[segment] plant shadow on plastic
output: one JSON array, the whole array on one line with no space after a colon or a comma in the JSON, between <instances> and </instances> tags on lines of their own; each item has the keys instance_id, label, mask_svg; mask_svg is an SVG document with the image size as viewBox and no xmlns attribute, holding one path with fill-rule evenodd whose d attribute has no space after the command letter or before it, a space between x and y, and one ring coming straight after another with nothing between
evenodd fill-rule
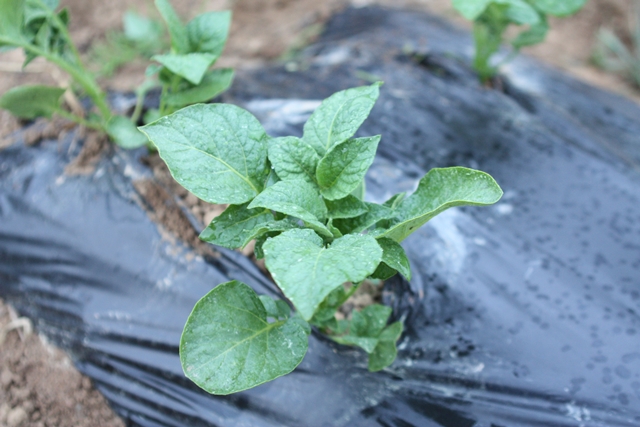
<instances>
[{"instance_id":1,"label":"plant shadow on plastic","mask_svg":"<svg viewBox=\"0 0 640 427\"><path fill-rule=\"evenodd\" d=\"M264 258L266 266L287 300L277 300L256 294L248 285L235 281L218 285L198 302L186 323L180 346L180 358L186 375L207 392L218 394L229 394L250 388L291 372L302 360L307 350L310 325L340 344L358 346L369 355L368 370L377 371L391 365L397 354L396 343L403 330L401 322L388 324L391 308L375 304L353 313L350 319L337 320L336 311L366 279L388 279L398 272L410 280L409 261L400 242L437 214L451 207L465 205L488 205L500 200L503 191L487 173L461 167L434 169L424 175L413 195L397 194L381 205L365 201L364 177L375 157L380 136L354 138L355 133L368 116L379 95L380 82L339 92L322 102L305 124L302 137L269 137L255 117L237 106L221 104L197 105L186 108L141 128L156 147L175 179L188 190L206 202L230 205L201 232L200 239L228 248L242 248L255 239L255 254L258 259Z\"/></svg>"}]
</instances>

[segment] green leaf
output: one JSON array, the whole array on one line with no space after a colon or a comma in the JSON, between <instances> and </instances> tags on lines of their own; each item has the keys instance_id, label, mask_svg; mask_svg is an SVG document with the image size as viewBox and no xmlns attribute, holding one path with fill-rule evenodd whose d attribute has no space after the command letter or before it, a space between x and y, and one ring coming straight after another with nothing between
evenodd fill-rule
<instances>
[{"instance_id":1,"label":"green leaf","mask_svg":"<svg viewBox=\"0 0 640 427\"><path fill-rule=\"evenodd\" d=\"M199 85L203 79L206 72L217 58L216 56L206 53L190 53L186 54L176 54L154 55L152 59L160 63L172 72L184 78L194 85Z\"/></svg>"},{"instance_id":2,"label":"green leaf","mask_svg":"<svg viewBox=\"0 0 640 427\"><path fill-rule=\"evenodd\" d=\"M269 209L294 217L301 219L318 231L332 238L332 235L326 227L321 221L325 220L327 214L326 207L317 189L305 180L289 180L287 181L280 181L267 188L254 199L249 206L250 209L260 207Z\"/></svg>"},{"instance_id":3,"label":"green leaf","mask_svg":"<svg viewBox=\"0 0 640 427\"><path fill-rule=\"evenodd\" d=\"M342 234L358 233L362 232L380 221L394 217L394 212L391 208L373 203L364 202L368 209L368 212L357 217L344 219L336 219L333 224L344 233Z\"/></svg>"},{"instance_id":4,"label":"green leaf","mask_svg":"<svg viewBox=\"0 0 640 427\"><path fill-rule=\"evenodd\" d=\"M220 12L210 12L199 15L187 24L186 29L191 52L210 53L217 57L222 54L227 38L231 21L231 11L222 11Z\"/></svg>"},{"instance_id":5,"label":"green leaf","mask_svg":"<svg viewBox=\"0 0 640 427\"><path fill-rule=\"evenodd\" d=\"M386 325L389 317L392 311L390 307L385 306L378 304L373 304L360 311L354 311L348 327L348 334L341 336L331 336L335 341L342 344L358 346L362 348L368 353L372 353L377 346L379 341L379 337Z\"/></svg>"},{"instance_id":6,"label":"green leaf","mask_svg":"<svg viewBox=\"0 0 640 427\"><path fill-rule=\"evenodd\" d=\"M382 263L403 275L407 280L411 280L411 273L410 264L406 254L402 246L394 240L385 237L378 239L378 243L383 250Z\"/></svg>"},{"instance_id":7,"label":"green leaf","mask_svg":"<svg viewBox=\"0 0 640 427\"><path fill-rule=\"evenodd\" d=\"M390 228L376 237L387 237L399 242L403 240L421 226L436 215L451 207L465 205L474 205L483 206L495 203L502 197L502 190L491 176L483 172L461 167L454 167L450 168L435 168L430 171L422 178L416 191L402 202L396 210L396 216L392 221Z\"/></svg>"},{"instance_id":8,"label":"green leaf","mask_svg":"<svg viewBox=\"0 0 640 427\"><path fill-rule=\"evenodd\" d=\"M547 21L545 17L542 15L540 21L536 25L532 25L529 29L520 33L511 43L514 48L519 49L523 47L537 44L543 42L549 30L549 26Z\"/></svg>"},{"instance_id":9,"label":"green leaf","mask_svg":"<svg viewBox=\"0 0 640 427\"><path fill-rule=\"evenodd\" d=\"M331 147L352 137L367 117L379 95L379 86L383 83L379 82L372 85L349 89L336 93L323 101L310 117L304 126L303 135L303 141L313 147L321 158Z\"/></svg>"},{"instance_id":10,"label":"green leaf","mask_svg":"<svg viewBox=\"0 0 640 427\"><path fill-rule=\"evenodd\" d=\"M162 32L159 23L132 11L128 11L124 13L123 22L124 33L126 38L131 41L147 44L149 45L154 44L162 37Z\"/></svg>"},{"instance_id":11,"label":"green leaf","mask_svg":"<svg viewBox=\"0 0 640 427\"><path fill-rule=\"evenodd\" d=\"M266 295L260 295L259 298L263 305L265 309L267 316L276 319L288 319L290 316L291 310L289 306L285 301L281 300L276 300Z\"/></svg>"},{"instance_id":12,"label":"green leaf","mask_svg":"<svg viewBox=\"0 0 640 427\"><path fill-rule=\"evenodd\" d=\"M334 145L319 162L316 173L317 180L322 194L326 199L333 200L344 198L359 186L369 168L374 160L380 136L350 139Z\"/></svg>"},{"instance_id":13,"label":"green leaf","mask_svg":"<svg viewBox=\"0 0 640 427\"><path fill-rule=\"evenodd\" d=\"M270 171L267 160L267 135L257 119L247 111L229 104L200 104L185 108L171 115L160 119L141 128L158 149L160 155L167 164L174 178L184 187L198 197L210 203L225 204L241 204L249 201L262 191L266 179Z\"/></svg>"},{"instance_id":14,"label":"green leaf","mask_svg":"<svg viewBox=\"0 0 640 427\"><path fill-rule=\"evenodd\" d=\"M186 27L183 25L175 11L168 0L155 0L155 4L166 24L171 37L171 45L175 52L179 54L189 53L189 42Z\"/></svg>"},{"instance_id":15,"label":"green leaf","mask_svg":"<svg viewBox=\"0 0 640 427\"><path fill-rule=\"evenodd\" d=\"M255 227L273 220L273 216L269 210L263 209L247 209L248 204L231 205L219 216L213 219L209 225L201 232L200 239L207 242L232 249L243 247L245 243Z\"/></svg>"},{"instance_id":16,"label":"green leaf","mask_svg":"<svg viewBox=\"0 0 640 427\"><path fill-rule=\"evenodd\" d=\"M385 263L381 262L378 266L376 270L371 274L370 278L384 281L389 279L394 276L398 273L398 271L390 267Z\"/></svg>"},{"instance_id":17,"label":"green leaf","mask_svg":"<svg viewBox=\"0 0 640 427\"><path fill-rule=\"evenodd\" d=\"M325 200L325 203L328 209L328 217L335 219L354 218L366 214L369 210L366 203L362 201L358 198L352 195L349 195L344 198L336 200Z\"/></svg>"},{"instance_id":18,"label":"green leaf","mask_svg":"<svg viewBox=\"0 0 640 427\"><path fill-rule=\"evenodd\" d=\"M0 107L11 112L14 116L25 119L33 119L39 117L43 117L50 118L56 111L60 109L61 98L66 89L56 87L37 85L25 85L8 90L0 99Z\"/></svg>"},{"instance_id":19,"label":"green leaf","mask_svg":"<svg viewBox=\"0 0 640 427\"><path fill-rule=\"evenodd\" d=\"M385 206L395 210L398 206L404 199L406 195L404 191L393 196L383 203L383 206Z\"/></svg>"},{"instance_id":20,"label":"green leaf","mask_svg":"<svg viewBox=\"0 0 640 427\"><path fill-rule=\"evenodd\" d=\"M14 40L19 42L24 39L22 32L22 28L24 17L24 0L0 0L0 37Z\"/></svg>"},{"instance_id":21,"label":"green leaf","mask_svg":"<svg viewBox=\"0 0 640 427\"><path fill-rule=\"evenodd\" d=\"M305 320L311 319L317 308L334 289L349 281L356 283L362 281L375 270L382 256L382 250L373 237L362 235L348 235L337 239L328 247L324 247L322 238L308 228L301 230L289 230L276 237L269 239L263 246L267 268L280 288Z\"/></svg>"},{"instance_id":22,"label":"green leaf","mask_svg":"<svg viewBox=\"0 0 640 427\"><path fill-rule=\"evenodd\" d=\"M290 218L283 219L285 220L272 221L256 225L247 235L241 246L241 247L245 247L251 240L258 239L266 235L270 237L274 237L284 231L291 230L291 229L300 228L300 226Z\"/></svg>"},{"instance_id":23,"label":"green leaf","mask_svg":"<svg viewBox=\"0 0 640 427\"><path fill-rule=\"evenodd\" d=\"M308 335L300 323L292 319L284 320L268 323L264 305L253 290L245 284L237 281L232 281L219 285L198 301L188 319L181 337L180 348L180 359L185 375L206 391L210 393L224 395L248 389L287 374L294 370L302 360L308 348Z\"/></svg>"},{"instance_id":24,"label":"green leaf","mask_svg":"<svg viewBox=\"0 0 640 427\"><path fill-rule=\"evenodd\" d=\"M468 20L475 20L486 8L493 0L453 0L453 7Z\"/></svg>"},{"instance_id":25,"label":"green leaf","mask_svg":"<svg viewBox=\"0 0 640 427\"><path fill-rule=\"evenodd\" d=\"M384 329L380 335L378 344L374 350L369 356L368 368L370 372L375 372L383 369L393 363L397 355L397 350L396 343L403 331L403 326L401 322L395 322Z\"/></svg>"},{"instance_id":26,"label":"green leaf","mask_svg":"<svg viewBox=\"0 0 640 427\"><path fill-rule=\"evenodd\" d=\"M107 124L106 129L108 134L116 144L126 149L134 149L146 145L149 139L131 122L131 120L125 117L116 115L111 118Z\"/></svg>"},{"instance_id":27,"label":"green leaf","mask_svg":"<svg viewBox=\"0 0 640 427\"><path fill-rule=\"evenodd\" d=\"M181 91L167 94L164 99L167 104L172 107L179 108L192 104L209 101L229 88L233 82L234 72L232 69L220 69L206 72L199 85Z\"/></svg>"},{"instance_id":28,"label":"green leaf","mask_svg":"<svg viewBox=\"0 0 640 427\"><path fill-rule=\"evenodd\" d=\"M540 22L540 18L538 12L530 5L526 1L522 0L506 0L502 2L509 4L506 14L508 18L513 22L519 24L525 24L534 25Z\"/></svg>"},{"instance_id":29,"label":"green leaf","mask_svg":"<svg viewBox=\"0 0 640 427\"><path fill-rule=\"evenodd\" d=\"M539 10L548 14L560 17L572 15L581 9L585 4L587 0L531 0L531 3Z\"/></svg>"},{"instance_id":30,"label":"green leaf","mask_svg":"<svg viewBox=\"0 0 640 427\"><path fill-rule=\"evenodd\" d=\"M277 174L283 180L302 179L315 184L316 167L320 159L316 152L311 146L300 139L295 137L282 137L280 138L272 138L269 143L269 159Z\"/></svg>"}]
</instances>

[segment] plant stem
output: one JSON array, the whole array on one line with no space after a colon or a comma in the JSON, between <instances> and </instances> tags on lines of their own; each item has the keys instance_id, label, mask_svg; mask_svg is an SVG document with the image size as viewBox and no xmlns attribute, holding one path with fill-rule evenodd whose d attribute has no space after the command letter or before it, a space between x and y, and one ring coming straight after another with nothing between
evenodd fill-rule
<instances>
[{"instance_id":1,"label":"plant stem","mask_svg":"<svg viewBox=\"0 0 640 427\"><path fill-rule=\"evenodd\" d=\"M55 111L55 115L56 114L64 118L74 122L82 126L93 129L98 130L104 130L102 126L98 124L89 121L81 117L61 109Z\"/></svg>"}]
</instances>

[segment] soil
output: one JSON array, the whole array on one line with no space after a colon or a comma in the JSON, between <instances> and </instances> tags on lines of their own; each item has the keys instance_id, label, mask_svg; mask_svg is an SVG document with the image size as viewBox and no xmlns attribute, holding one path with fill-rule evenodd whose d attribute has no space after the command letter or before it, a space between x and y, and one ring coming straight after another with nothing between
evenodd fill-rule
<instances>
[{"instance_id":1,"label":"soil","mask_svg":"<svg viewBox=\"0 0 640 427\"><path fill-rule=\"evenodd\" d=\"M46 427L97 427L124 427L124 423L111 411L102 395L94 389L89 379L79 374L73 367L72 362L65 353L47 343L45 339L35 333L29 319L20 317L0 299L0 426L14 427L21 426Z\"/></svg>"},{"instance_id":2,"label":"soil","mask_svg":"<svg viewBox=\"0 0 640 427\"><path fill-rule=\"evenodd\" d=\"M8 332L0 348L0 426L123 426L122 422L111 411L102 396L91 387L91 382L74 370L68 357L33 333L29 334L30 323L11 313L11 309L0 301L0 330L4 332L6 325L19 327ZM454 12L449 1L421 0L171 0L178 12L187 19L203 11L232 9L234 14L230 38L225 52L217 65L239 68L259 67L268 61L283 58L312 41L321 31L323 22L333 13L350 5L358 7L373 4L427 11L437 14L469 29L469 24ZM640 94L619 76L608 74L594 67L590 61L598 29L604 26L613 29L625 40L629 40L628 19L631 14L633 0L590 0L581 12L570 18L551 20L551 30L546 42L523 51L590 83L614 91L640 103ZM215 256L215 251L200 242L183 207L188 206L194 218L202 224L208 224L225 206L211 206L200 201L176 184L158 158L152 156L146 161L155 174L155 181L141 181L135 185L151 218L162 224L168 238L177 235L206 255ZM71 16L71 33L81 52L87 55L92 45L104 39L107 32L119 29L123 10L132 9L144 14L153 14L151 2L62 0L63 5L69 7ZM22 70L22 54L15 50L0 54L0 94L17 85L30 83L67 85L67 77L40 59L33 62L26 70ZM129 91L141 82L146 64L134 62L101 82L105 88L120 91ZM91 170L92 164L104 147L103 141L89 133L83 157L69 166L68 173L85 173ZM32 127L28 140L33 143L67 130L66 124L42 122ZM11 142L10 133L22 125L5 111L0 111L0 150ZM67 104L77 106L75 99L66 98ZM252 246L243 251L249 256L252 252Z\"/></svg>"}]
</instances>

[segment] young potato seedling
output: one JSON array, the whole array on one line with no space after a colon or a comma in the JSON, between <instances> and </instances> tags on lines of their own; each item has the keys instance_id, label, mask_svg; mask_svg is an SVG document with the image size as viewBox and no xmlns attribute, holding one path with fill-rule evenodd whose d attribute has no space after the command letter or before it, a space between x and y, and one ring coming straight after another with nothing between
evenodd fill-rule
<instances>
[{"instance_id":1,"label":"young potato seedling","mask_svg":"<svg viewBox=\"0 0 640 427\"><path fill-rule=\"evenodd\" d=\"M528 46L540 43L544 40L549 29L547 16L565 17L574 14L583 7L587 0L452 0L454 8L467 19L473 21L473 32L475 44L475 54L473 66L482 82L486 82L497 74L499 66L514 57L522 47ZM499 49L504 40L505 32L511 24L519 26L525 25L529 27L521 32L509 42L514 50L502 63L494 66L491 62L491 58Z\"/></svg>"},{"instance_id":2,"label":"young potato seedling","mask_svg":"<svg viewBox=\"0 0 640 427\"><path fill-rule=\"evenodd\" d=\"M227 37L231 16L230 12L212 12L199 15L186 25L180 21L168 0L156 0L155 4L166 24L171 37L171 52L152 57L158 64L147 68L147 79L137 91L138 102L131 118L113 114L107 102L106 94L98 85L93 75L84 65L68 31L69 15L66 9L58 10L60 0L0 0L0 50L22 48L26 54L25 67L35 58L42 57L56 65L70 76L74 82L69 89L64 88L35 85L22 86L11 89L0 98L0 108L6 109L19 118L30 119L59 115L87 127L107 133L115 143L125 148L136 148L147 144L148 140L135 126L141 115L144 97L148 90L158 86L162 88L160 109L149 112L147 123L187 105L207 101L228 88L232 82L233 71L229 69L209 70L222 52ZM62 97L66 90L74 90L77 86L84 95L89 97L96 109L86 117L67 111L62 106ZM137 26L143 22L138 19Z\"/></svg>"},{"instance_id":3,"label":"young potato seedling","mask_svg":"<svg viewBox=\"0 0 640 427\"><path fill-rule=\"evenodd\" d=\"M458 167L431 170L421 180L412 195L397 194L381 205L363 200L364 177L374 159L380 136L354 138L355 133L367 117L378 97L380 82L372 85L338 92L322 102L305 124L302 137L269 137L255 116L237 106L221 104L197 105L188 107L141 128L154 144L176 180L188 190L206 202L230 205L199 235L202 240L228 248L242 248L255 239L255 256L265 259L266 266L287 300L278 300L258 295L246 284L236 281L219 284L197 303L186 324L181 338L180 357L185 374L206 391L215 394L229 394L253 387L291 372L304 358L312 325L338 343L361 347L369 356L369 370L377 371L389 366L397 355L396 343L404 329L401 322L388 324L392 309L375 303L346 320L337 320L336 311L367 278L387 279L399 272L409 280L411 275L409 261L400 243L435 215L451 207L465 205L489 205L501 199L502 191L493 178L484 172Z\"/></svg>"}]
</instances>

